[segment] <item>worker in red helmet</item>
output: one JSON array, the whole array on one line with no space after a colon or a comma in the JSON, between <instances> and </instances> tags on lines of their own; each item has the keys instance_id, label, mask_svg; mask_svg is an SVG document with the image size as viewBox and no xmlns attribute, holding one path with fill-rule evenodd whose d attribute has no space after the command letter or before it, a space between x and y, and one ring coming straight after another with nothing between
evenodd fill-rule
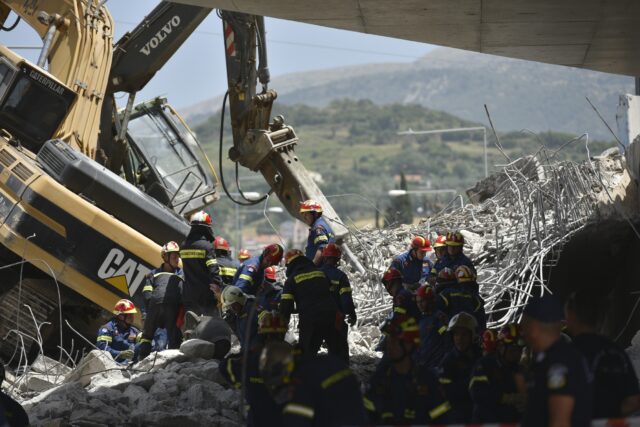
<instances>
[{"instance_id":1,"label":"worker in red helmet","mask_svg":"<svg viewBox=\"0 0 640 427\"><path fill-rule=\"evenodd\" d=\"M231 257L230 246L227 240L220 236L217 236L214 241L214 248L218 265L220 270L220 274L223 286L223 288L232 284L235 275L240 265L240 263Z\"/></svg>"},{"instance_id":2,"label":"worker in red helmet","mask_svg":"<svg viewBox=\"0 0 640 427\"><path fill-rule=\"evenodd\" d=\"M277 266L269 266L264 271L264 280L260 288L256 297L256 301L258 305L259 310L262 311L276 312L278 310L283 290L283 284L277 280Z\"/></svg>"},{"instance_id":3,"label":"worker in red helmet","mask_svg":"<svg viewBox=\"0 0 640 427\"><path fill-rule=\"evenodd\" d=\"M486 327L486 314L484 306L484 301L475 289L477 288L469 283L475 283L475 273L467 266L463 265L454 270L455 283L445 285L439 293L443 304L439 307L451 318L461 312L466 312L474 316L478 325L478 332L484 331ZM449 268L445 268L440 274L444 273Z\"/></svg>"},{"instance_id":4,"label":"worker in red helmet","mask_svg":"<svg viewBox=\"0 0 640 427\"><path fill-rule=\"evenodd\" d=\"M438 235L435 241L432 246L434 250L434 254L436 259L432 268L429 275L428 280L430 284L435 285L438 274L445 266L445 256L447 252L446 237L445 235Z\"/></svg>"},{"instance_id":5,"label":"worker in red helmet","mask_svg":"<svg viewBox=\"0 0 640 427\"><path fill-rule=\"evenodd\" d=\"M493 329L487 329L482 333L481 340L482 348L483 352L483 356L491 355L495 354L497 346L498 338L498 332Z\"/></svg>"},{"instance_id":6,"label":"worker in red helmet","mask_svg":"<svg viewBox=\"0 0 640 427\"><path fill-rule=\"evenodd\" d=\"M419 328L415 318L408 316L397 316L386 321L381 330L385 337L385 353L383 361L379 363L375 372L370 379L364 397L364 404L369 416L369 425L406 425L447 424L449 420L450 404L446 400L433 370L417 364L414 356L421 343Z\"/></svg>"},{"instance_id":7,"label":"worker in red helmet","mask_svg":"<svg viewBox=\"0 0 640 427\"><path fill-rule=\"evenodd\" d=\"M409 250L394 257L389 268L397 270L401 274L404 288L414 293L420 285L423 275L423 261L428 252L432 251L431 245L429 240L422 236L415 236L412 240Z\"/></svg>"},{"instance_id":8,"label":"worker in red helmet","mask_svg":"<svg viewBox=\"0 0 640 427\"><path fill-rule=\"evenodd\" d=\"M304 223L310 227L305 252L305 256L313 261L316 266L320 266L322 255L322 250L327 244L335 242L335 238L331 227L327 221L322 217L323 210L321 204L314 200L307 200L301 203L299 211Z\"/></svg>"},{"instance_id":9,"label":"worker in red helmet","mask_svg":"<svg viewBox=\"0 0 640 427\"><path fill-rule=\"evenodd\" d=\"M496 333L492 331L491 337L495 337L495 341L490 340L488 334L485 340L489 346L495 347L494 351L485 351L485 355L478 361L474 367L469 385L469 389L474 406L472 422L477 423L516 424L522 419L526 397L526 387L523 368L520 363L524 344L517 324L509 324L504 326Z\"/></svg>"},{"instance_id":10,"label":"worker in red helmet","mask_svg":"<svg viewBox=\"0 0 640 427\"><path fill-rule=\"evenodd\" d=\"M357 321L357 317L353 300L351 285L348 277L338 266L340 262L342 253L339 247L335 243L330 243L323 249L322 256L322 264L321 271L323 271L331 283L330 291L335 303L338 308L338 317L337 321L340 325L341 341L343 348L343 357L348 361L349 356L348 343L348 327L344 320L346 317L350 326L353 327Z\"/></svg>"},{"instance_id":11,"label":"worker in red helmet","mask_svg":"<svg viewBox=\"0 0 640 427\"><path fill-rule=\"evenodd\" d=\"M237 271L233 279L233 285L241 289L245 294L255 296L257 295L263 283L266 268L272 266L279 264L283 257L284 253L283 247L278 244L270 244L264 248L260 255L246 260Z\"/></svg>"},{"instance_id":12,"label":"worker in red helmet","mask_svg":"<svg viewBox=\"0 0 640 427\"><path fill-rule=\"evenodd\" d=\"M127 364L136 359L138 355L137 338L140 331L133 325L134 315L138 312L134 304L130 300L122 299L115 304L113 311L114 317L108 322L100 327L96 341L96 345L98 349L106 351L113 357L115 361L121 364Z\"/></svg>"},{"instance_id":13,"label":"worker in red helmet","mask_svg":"<svg viewBox=\"0 0 640 427\"><path fill-rule=\"evenodd\" d=\"M397 270L393 268L389 268L384 274L382 278L383 285L393 300L392 311L393 315L407 315L415 318L419 317L420 313L415 300L415 296L403 286L403 279L401 273Z\"/></svg>"},{"instance_id":14,"label":"worker in red helmet","mask_svg":"<svg viewBox=\"0 0 640 427\"><path fill-rule=\"evenodd\" d=\"M215 237L213 233L211 216L202 210L192 215L190 221L191 229L185 240L181 245L180 256L182 260L185 281L183 289L183 302L185 311L191 311L197 315L206 315L219 317L220 313L217 307L217 296L221 292L222 282L213 244Z\"/></svg>"},{"instance_id":15,"label":"worker in red helmet","mask_svg":"<svg viewBox=\"0 0 640 427\"><path fill-rule=\"evenodd\" d=\"M248 259L252 257L251 253L247 250L247 249L241 248L238 254L238 260L241 264Z\"/></svg>"},{"instance_id":16,"label":"worker in red helmet","mask_svg":"<svg viewBox=\"0 0 640 427\"><path fill-rule=\"evenodd\" d=\"M433 369L439 366L449 346L448 342L445 338L449 319L445 313L438 309L437 299L441 297L428 285L423 285L416 291L416 303L421 313L418 322L420 333L421 343L416 353L416 363Z\"/></svg>"}]
</instances>

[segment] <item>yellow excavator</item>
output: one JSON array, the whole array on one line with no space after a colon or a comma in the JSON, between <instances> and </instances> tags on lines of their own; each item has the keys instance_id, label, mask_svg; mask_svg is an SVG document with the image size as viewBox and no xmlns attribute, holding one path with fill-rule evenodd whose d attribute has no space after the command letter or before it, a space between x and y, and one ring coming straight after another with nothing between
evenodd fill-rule
<instances>
[{"instance_id":1,"label":"yellow excavator","mask_svg":"<svg viewBox=\"0 0 640 427\"><path fill-rule=\"evenodd\" d=\"M1 354L15 354L16 343L32 340L39 336L37 325L44 320L52 321L50 352L72 347L78 337L63 328L66 323L90 336L119 298L135 298L146 273L158 263L159 245L169 240L181 241L189 229L184 217L216 200L217 176L182 118L161 98L134 107L135 92L140 89L211 10L179 5L190 13L188 20L176 13L178 5L162 3L139 28L113 46L113 21L102 0L0 0L0 25L4 28L11 11L32 27L44 40L37 64L31 63L0 44L0 258L3 270L0 307ZM219 12L223 22L234 145L228 156L234 161L261 174L291 214L297 216L300 201L310 198L320 200L339 240L348 232L294 153L297 136L280 116L269 123L275 92L266 87L269 83L263 18L239 13ZM113 95L121 90L130 94L126 107L118 112ZM141 75L131 71L145 63L152 72ZM153 55L172 43L166 53ZM258 79L263 91L256 93Z\"/></svg>"}]
</instances>

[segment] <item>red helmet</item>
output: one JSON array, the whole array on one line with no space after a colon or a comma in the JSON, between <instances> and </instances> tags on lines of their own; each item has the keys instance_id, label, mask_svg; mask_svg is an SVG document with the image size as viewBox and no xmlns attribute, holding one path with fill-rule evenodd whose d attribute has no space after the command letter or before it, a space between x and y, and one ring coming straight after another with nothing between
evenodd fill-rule
<instances>
[{"instance_id":1,"label":"red helmet","mask_svg":"<svg viewBox=\"0 0 640 427\"><path fill-rule=\"evenodd\" d=\"M521 346L525 346L523 340L520 334L520 331L518 325L514 323L512 323L504 326L499 330L498 335L498 340L499 340L506 344L516 344Z\"/></svg>"},{"instance_id":2,"label":"red helmet","mask_svg":"<svg viewBox=\"0 0 640 427\"><path fill-rule=\"evenodd\" d=\"M243 261L252 257L251 256L250 252L246 249L242 249L239 251L238 258L241 261Z\"/></svg>"},{"instance_id":3,"label":"red helmet","mask_svg":"<svg viewBox=\"0 0 640 427\"><path fill-rule=\"evenodd\" d=\"M269 280L274 281L276 280L276 275L277 271L275 266L269 266L264 270L264 274L265 278Z\"/></svg>"},{"instance_id":4,"label":"red helmet","mask_svg":"<svg viewBox=\"0 0 640 427\"><path fill-rule=\"evenodd\" d=\"M317 201L310 199L301 203L299 212L302 213L307 212L311 212L322 213L323 211L321 205Z\"/></svg>"},{"instance_id":5,"label":"red helmet","mask_svg":"<svg viewBox=\"0 0 640 427\"><path fill-rule=\"evenodd\" d=\"M328 243L330 244L326 245L322 252L322 256L325 257L331 257L340 258L342 254L341 250L340 249L337 245L333 243Z\"/></svg>"},{"instance_id":6,"label":"red helmet","mask_svg":"<svg viewBox=\"0 0 640 427\"><path fill-rule=\"evenodd\" d=\"M230 246L227 240L220 236L219 236L215 238L214 242L214 246L215 250L221 250L228 251L230 250Z\"/></svg>"},{"instance_id":7,"label":"red helmet","mask_svg":"<svg viewBox=\"0 0 640 427\"><path fill-rule=\"evenodd\" d=\"M161 249L161 255L163 255L174 252L179 253L180 251L179 245L175 242L174 241L170 241L163 245Z\"/></svg>"},{"instance_id":8,"label":"red helmet","mask_svg":"<svg viewBox=\"0 0 640 427\"><path fill-rule=\"evenodd\" d=\"M417 291L416 292L416 298L420 297L428 300L433 301L435 297L435 293L432 287L428 285L424 285L420 287L419 287Z\"/></svg>"},{"instance_id":9,"label":"red helmet","mask_svg":"<svg viewBox=\"0 0 640 427\"><path fill-rule=\"evenodd\" d=\"M304 254L301 250L297 249L292 249L288 251L287 252L285 256L285 265L289 265L293 260L301 256L304 256Z\"/></svg>"},{"instance_id":10,"label":"red helmet","mask_svg":"<svg viewBox=\"0 0 640 427\"><path fill-rule=\"evenodd\" d=\"M134 304L129 300L125 299L121 299L116 303L114 307L113 314L133 314L137 313L137 310Z\"/></svg>"},{"instance_id":11,"label":"red helmet","mask_svg":"<svg viewBox=\"0 0 640 427\"><path fill-rule=\"evenodd\" d=\"M491 329L486 329L482 334L482 345L484 352L488 354L495 352L498 339L498 335L496 331Z\"/></svg>"},{"instance_id":12,"label":"red helmet","mask_svg":"<svg viewBox=\"0 0 640 427\"><path fill-rule=\"evenodd\" d=\"M433 246L435 248L441 247L445 247L446 245L446 236L442 235L438 235Z\"/></svg>"},{"instance_id":13,"label":"red helmet","mask_svg":"<svg viewBox=\"0 0 640 427\"><path fill-rule=\"evenodd\" d=\"M413 316L399 315L393 318L389 321L385 323L381 329L384 334L395 337L400 340L409 343L409 344L420 345L420 336L418 323Z\"/></svg>"},{"instance_id":14,"label":"red helmet","mask_svg":"<svg viewBox=\"0 0 640 427\"><path fill-rule=\"evenodd\" d=\"M190 221L190 225L201 225L208 226L210 227L212 223L212 219L211 217L207 212L203 211L198 211L191 216Z\"/></svg>"},{"instance_id":15,"label":"red helmet","mask_svg":"<svg viewBox=\"0 0 640 427\"><path fill-rule=\"evenodd\" d=\"M282 259L284 251L281 245L276 244L272 244L265 247L262 253L262 258L268 261L268 265L275 265L279 263Z\"/></svg>"},{"instance_id":16,"label":"red helmet","mask_svg":"<svg viewBox=\"0 0 640 427\"><path fill-rule=\"evenodd\" d=\"M445 267L439 272L438 273L436 281L438 283L456 282L456 277L454 272L451 268Z\"/></svg>"},{"instance_id":17,"label":"red helmet","mask_svg":"<svg viewBox=\"0 0 640 427\"><path fill-rule=\"evenodd\" d=\"M459 265L455 270L455 276L458 283L462 283L473 282L476 280L476 276L472 269L466 265Z\"/></svg>"},{"instance_id":18,"label":"red helmet","mask_svg":"<svg viewBox=\"0 0 640 427\"><path fill-rule=\"evenodd\" d=\"M433 250L430 241L424 237L420 236L417 236L412 239L411 246L413 249L420 250L428 252Z\"/></svg>"},{"instance_id":19,"label":"red helmet","mask_svg":"<svg viewBox=\"0 0 640 427\"><path fill-rule=\"evenodd\" d=\"M402 277L401 273L397 269L391 268L386 271L385 272L382 278L382 282L385 286L389 286L393 281L402 279Z\"/></svg>"},{"instance_id":20,"label":"red helmet","mask_svg":"<svg viewBox=\"0 0 640 427\"><path fill-rule=\"evenodd\" d=\"M454 231L456 232L448 232L446 238L446 245L451 246L463 246L464 244L464 238L462 234L458 231Z\"/></svg>"}]
</instances>

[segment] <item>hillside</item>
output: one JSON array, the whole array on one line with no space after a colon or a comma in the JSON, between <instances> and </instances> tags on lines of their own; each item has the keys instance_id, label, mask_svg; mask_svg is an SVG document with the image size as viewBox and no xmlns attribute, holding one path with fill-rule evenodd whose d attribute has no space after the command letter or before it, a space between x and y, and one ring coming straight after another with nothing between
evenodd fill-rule
<instances>
[{"instance_id":1,"label":"hillside","mask_svg":"<svg viewBox=\"0 0 640 427\"><path fill-rule=\"evenodd\" d=\"M611 140L611 136L586 102L588 96L615 129L615 114L619 95L633 90L633 78L572 68L498 57L448 48L441 48L412 63L392 64L373 64L274 77L271 87L279 92L278 102L285 104L301 104L322 107L337 99L369 99L378 104L419 104L428 108L448 112L464 119L483 123L487 122L483 105L488 104L495 125L506 130L518 130L526 128L536 131L552 130L580 134L587 131L592 137ZM196 123L220 109L220 97L196 105L183 111L191 123Z\"/></svg>"}]
</instances>

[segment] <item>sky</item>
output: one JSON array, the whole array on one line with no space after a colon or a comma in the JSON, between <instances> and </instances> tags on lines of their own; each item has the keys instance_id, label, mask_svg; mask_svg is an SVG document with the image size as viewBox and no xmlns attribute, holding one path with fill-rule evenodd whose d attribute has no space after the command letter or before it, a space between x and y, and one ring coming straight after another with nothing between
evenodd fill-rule
<instances>
[{"instance_id":1,"label":"sky","mask_svg":"<svg viewBox=\"0 0 640 427\"><path fill-rule=\"evenodd\" d=\"M266 23L269 63L272 78L284 74L360 64L395 62L412 62L428 53L434 46L427 44L322 27L283 20L267 18ZM222 94L226 91L226 73L221 22L214 10L169 61L137 96L135 101L142 101L160 95L168 97L170 103L179 109ZM125 32L133 29L159 2L155 0L108 0L107 5L116 23L115 40L119 39ZM21 23L11 32L0 32L0 43L10 46L41 46L42 42L38 36L27 24ZM21 49L16 52L35 62L40 51ZM13 15L8 18L8 23L13 23ZM123 96L119 103L125 102Z\"/></svg>"}]
</instances>

